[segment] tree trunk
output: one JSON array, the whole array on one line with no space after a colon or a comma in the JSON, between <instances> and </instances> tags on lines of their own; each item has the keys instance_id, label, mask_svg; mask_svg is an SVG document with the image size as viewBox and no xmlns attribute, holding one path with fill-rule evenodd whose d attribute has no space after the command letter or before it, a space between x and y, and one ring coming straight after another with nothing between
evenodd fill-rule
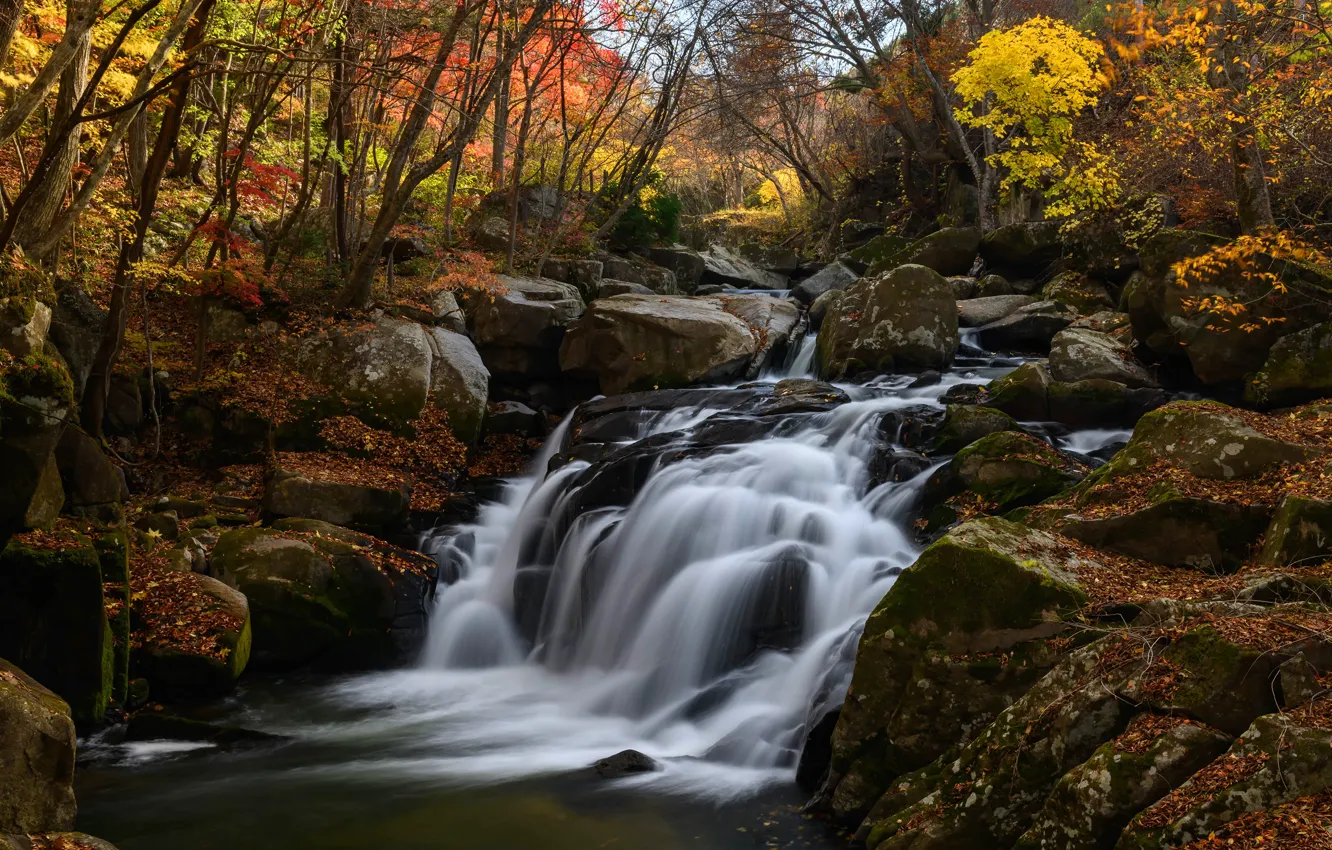
<instances>
[{"instance_id":1,"label":"tree trunk","mask_svg":"<svg viewBox=\"0 0 1332 850\"><path fill-rule=\"evenodd\" d=\"M1238 213L1242 232L1248 235L1275 225L1265 173L1261 147L1250 127L1237 129L1233 136L1231 144L1233 173Z\"/></svg>"},{"instance_id":2,"label":"tree trunk","mask_svg":"<svg viewBox=\"0 0 1332 850\"><path fill-rule=\"evenodd\" d=\"M143 255L143 243L154 212L161 180L178 137L188 97L190 77L183 75L175 80L163 115L158 136L147 166L135 213L132 238L122 243L113 282L108 314L85 388L81 405L81 418L84 430L100 439L111 377L123 343L128 311L130 272ZM202 41L215 0L203 0L183 38L182 51L188 56Z\"/></svg>"},{"instance_id":3,"label":"tree trunk","mask_svg":"<svg viewBox=\"0 0 1332 850\"><path fill-rule=\"evenodd\" d=\"M24 11L24 0L0 0L0 68L5 65L12 40Z\"/></svg>"},{"instance_id":4,"label":"tree trunk","mask_svg":"<svg viewBox=\"0 0 1332 850\"><path fill-rule=\"evenodd\" d=\"M48 171L24 208L14 232L14 241L25 248L44 235L58 214L71 184L73 169L78 161L80 132L76 127L62 142ZM89 70L91 35L86 31L77 43L74 55L62 73L52 126L57 131L69 119L84 91Z\"/></svg>"}]
</instances>

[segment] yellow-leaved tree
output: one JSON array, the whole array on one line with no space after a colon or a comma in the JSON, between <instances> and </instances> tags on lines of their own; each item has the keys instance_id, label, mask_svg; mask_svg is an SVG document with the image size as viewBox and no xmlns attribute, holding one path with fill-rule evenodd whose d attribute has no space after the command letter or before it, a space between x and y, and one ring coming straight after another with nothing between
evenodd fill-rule
<instances>
[{"instance_id":1,"label":"yellow-leaved tree","mask_svg":"<svg viewBox=\"0 0 1332 850\"><path fill-rule=\"evenodd\" d=\"M1048 200L1047 215L1062 216L1106 205L1117 193L1118 180L1113 163L1090 142L1074 138L1074 119L1094 103L1108 83L1099 67L1104 54L1101 44L1065 23L1039 15L1009 29L987 32L969 54L967 64L953 73L952 82L967 106L957 112L961 123L986 130L990 135L987 162L1005 173L1002 186L1006 191L1017 185L1043 190Z\"/></svg>"}]
</instances>

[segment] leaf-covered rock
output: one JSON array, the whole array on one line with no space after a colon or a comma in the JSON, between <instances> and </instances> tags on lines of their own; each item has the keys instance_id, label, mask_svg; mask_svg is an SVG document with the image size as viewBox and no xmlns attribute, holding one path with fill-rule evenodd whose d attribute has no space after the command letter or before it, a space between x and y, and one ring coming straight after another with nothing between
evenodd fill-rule
<instances>
[{"instance_id":1,"label":"leaf-covered rock","mask_svg":"<svg viewBox=\"0 0 1332 850\"><path fill-rule=\"evenodd\" d=\"M818 348L821 377L837 379L868 370L882 372L945 367L950 364L959 344L957 309L951 286L938 273L919 265L905 265L881 275L861 278L831 304L818 336Z\"/></svg>"}]
</instances>

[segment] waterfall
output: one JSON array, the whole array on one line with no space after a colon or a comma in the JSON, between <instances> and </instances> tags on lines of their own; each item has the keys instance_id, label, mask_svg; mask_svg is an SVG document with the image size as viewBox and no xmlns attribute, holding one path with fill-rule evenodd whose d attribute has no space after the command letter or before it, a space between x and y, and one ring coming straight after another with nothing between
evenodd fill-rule
<instances>
[{"instance_id":1,"label":"waterfall","mask_svg":"<svg viewBox=\"0 0 1332 850\"><path fill-rule=\"evenodd\" d=\"M667 761L667 769L633 781L723 795L790 777L808 728L841 701L864 618L920 550L909 529L910 514L930 469L907 481L876 483L871 468L876 453L891 447L897 414L923 407L939 409L939 397L957 382L985 382L1007 368L951 371L935 386L912 388L910 376L889 378L872 387L844 387L851 400L820 412L760 417L734 408L738 390L690 391L691 405L637 416L615 452L599 463L566 457L572 426L566 419L525 477L508 483L501 500L484 507L475 524L450 532L443 548L462 576L440 592L421 674L494 690L482 698L488 715L470 729L475 756L451 761L454 768L507 777L576 766L630 746ZM615 486L636 462L648 467L630 499L603 498ZM791 361L789 372L803 373L806 344Z\"/></svg>"}]
</instances>

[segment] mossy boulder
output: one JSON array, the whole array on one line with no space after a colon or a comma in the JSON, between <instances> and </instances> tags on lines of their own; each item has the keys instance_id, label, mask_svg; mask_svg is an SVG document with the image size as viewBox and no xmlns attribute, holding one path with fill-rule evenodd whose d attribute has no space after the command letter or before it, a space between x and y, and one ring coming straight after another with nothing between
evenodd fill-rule
<instances>
[{"instance_id":1,"label":"mossy boulder","mask_svg":"<svg viewBox=\"0 0 1332 850\"><path fill-rule=\"evenodd\" d=\"M872 266L886 263L895 258L913 244L911 239L892 234L882 234L874 237L864 244L845 253L839 260L856 273L862 275Z\"/></svg>"},{"instance_id":2,"label":"mossy boulder","mask_svg":"<svg viewBox=\"0 0 1332 850\"><path fill-rule=\"evenodd\" d=\"M1138 423L1128 444L1106 468L1105 475L1111 479L1119 474L1144 471L1157 462L1166 462L1200 478L1226 480L1252 478L1280 465L1303 462L1326 455L1327 448L1286 441L1260 432L1247 423L1240 412L1214 402L1175 401L1147 414Z\"/></svg>"},{"instance_id":3,"label":"mossy boulder","mask_svg":"<svg viewBox=\"0 0 1332 850\"><path fill-rule=\"evenodd\" d=\"M1261 406L1275 406L1290 405L1332 395L1332 322L1326 322L1280 338L1271 348L1261 371L1249 378L1245 391L1245 398L1248 403Z\"/></svg>"},{"instance_id":4,"label":"mossy boulder","mask_svg":"<svg viewBox=\"0 0 1332 850\"><path fill-rule=\"evenodd\" d=\"M911 264L925 266L944 276L968 274L975 261L981 241L981 231L974 227L944 228L915 241L897 253L883 257L869 264L866 274L872 276L883 274L899 266Z\"/></svg>"},{"instance_id":5,"label":"mossy boulder","mask_svg":"<svg viewBox=\"0 0 1332 850\"><path fill-rule=\"evenodd\" d=\"M1265 810L1279 815L1281 805L1323 793L1332 785L1332 733L1318 721L1305 720L1299 712L1288 715L1273 714L1257 718L1225 754L1204 768L1170 794L1135 817L1114 846L1116 850L1163 850L1181 846L1215 835L1220 841L1219 846L1228 846L1228 828L1248 815ZM1285 846L1277 839L1272 846Z\"/></svg>"},{"instance_id":6,"label":"mossy boulder","mask_svg":"<svg viewBox=\"0 0 1332 850\"><path fill-rule=\"evenodd\" d=\"M873 808L860 830L870 850L938 850L967 847L1011 847L1027 830L1062 775L1091 757L1100 745L1120 732L1134 709L1094 675L1100 660L1097 645L1074 651L954 755L947 756L894 784Z\"/></svg>"},{"instance_id":7,"label":"mossy boulder","mask_svg":"<svg viewBox=\"0 0 1332 850\"><path fill-rule=\"evenodd\" d=\"M103 582L103 590L114 647L111 700L113 704L124 706L128 696L129 663L131 648L131 604L129 538L127 530L122 527L110 530L97 536L93 543L99 559Z\"/></svg>"},{"instance_id":8,"label":"mossy boulder","mask_svg":"<svg viewBox=\"0 0 1332 850\"><path fill-rule=\"evenodd\" d=\"M423 639L438 570L433 561L424 556L403 550L375 538L315 520L281 520L272 528L243 528L223 532L212 552L211 568L220 579L243 593L249 605L253 631L252 663L266 669L289 669L308 664L327 669L352 669L396 664L411 659Z\"/></svg>"},{"instance_id":9,"label":"mossy boulder","mask_svg":"<svg viewBox=\"0 0 1332 850\"><path fill-rule=\"evenodd\" d=\"M1306 498L1288 493L1280 502L1264 534L1262 549L1257 559L1258 564L1273 566L1313 563L1322 558L1332 558L1332 501Z\"/></svg>"},{"instance_id":10,"label":"mossy boulder","mask_svg":"<svg viewBox=\"0 0 1332 850\"><path fill-rule=\"evenodd\" d=\"M1037 302L1033 296L1008 294L995 294L989 296L972 298L958 303L959 323L961 327L981 327L1004 318L1021 308Z\"/></svg>"},{"instance_id":11,"label":"mossy boulder","mask_svg":"<svg viewBox=\"0 0 1332 850\"><path fill-rule=\"evenodd\" d=\"M75 762L76 734L66 702L5 659L0 659L0 833L31 833L72 828L77 811L72 784Z\"/></svg>"},{"instance_id":12,"label":"mossy boulder","mask_svg":"<svg viewBox=\"0 0 1332 850\"><path fill-rule=\"evenodd\" d=\"M65 500L65 495L57 463L53 453L48 456L46 464L39 476L21 524L25 529L50 528L56 521Z\"/></svg>"},{"instance_id":13,"label":"mossy boulder","mask_svg":"<svg viewBox=\"0 0 1332 850\"><path fill-rule=\"evenodd\" d=\"M759 336L746 320L728 311L723 298L662 298L658 296L625 295L595 301L564 338L559 355L562 370L595 376L604 394L613 395L636 390L679 387L697 383L713 383L742 376L759 349Z\"/></svg>"},{"instance_id":14,"label":"mossy boulder","mask_svg":"<svg viewBox=\"0 0 1332 850\"><path fill-rule=\"evenodd\" d=\"M1029 276L1041 274L1062 255L1062 246L1059 233L1060 223L1055 221L1020 222L1002 226L985 234L978 251L988 267L1016 272Z\"/></svg>"},{"instance_id":15,"label":"mossy boulder","mask_svg":"<svg viewBox=\"0 0 1332 850\"><path fill-rule=\"evenodd\" d=\"M41 499L54 500L53 483L43 477L49 475L50 460L74 408L72 388L68 373L59 363L47 357L33 355L17 360L10 359L8 354L0 354L0 467L5 473L5 486L0 489L0 547L14 533L23 528L45 523L51 513L49 504L41 503ZM34 512L34 496L40 500Z\"/></svg>"},{"instance_id":16,"label":"mossy boulder","mask_svg":"<svg viewBox=\"0 0 1332 850\"><path fill-rule=\"evenodd\" d=\"M179 612L155 612L152 622L139 625L141 641L134 654L134 675L149 680L153 694L169 698L184 699L218 696L230 692L248 664L252 645L251 619L247 599L241 592L214 578L192 572L176 572L162 579L170 583L173 596L188 606ZM189 628L171 628L172 618L185 617L191 624Z\"/></svg>"},{"instance_id":17,"label":"mossy boulder","mask_svg":"<svg viewBox=\"0 0 1332 850\"><path fill-rule=\"evenodd\" d=\"M321 477L318 470L302 469L276 469L267 477L262 505L264 511L273 516L315 519L338 525L352 525L366 527L393 527L405 520L410 507L411 489L408 482L373 485Z\"/></svg>"},{"instance_id":18,"label":"mossy boulder","mask_svg":"<svg viewBox=\"0 0 1332 850\"><path fill-rule=\"evenodd\" d=\"M1228 503L1164 493L1155 503L1141 509L1102 518L1085 519L1073 514L1051 524L1061 533L1095 546L1167 566L1187 567L1208 572L1234 572L1247 560L1250 549L1259 541L1268 525L1270 510L1265 506Z\"/></svg>"},{"instance_id":19,"label":"mossy boulder","mask_svg":"<svg viewBox=\"0 0 1332 850\"><path fill-rule=\"evenodd\" d=\"M1112 846L1115 839L1135 814L1160 799L1226 750L1234 739L1201 723L1146 713L1133 722L1150 721L1163 728L1155 737L1144 742L1124 743L1118 738L1101 746L1087 761L1071 769L1058 782L1031 826L1014 845L1014 850L1103 850Z\"/></svg>"},{"instance_id":20,"label":"mossy boulder","mask_svg":"<svg viewBox=\"0 0 1332 850\"><path fill-rule=\"evenodd\" d=\"M1066 305L1081 315L1089 315L1100 311L1113 309L1114 304L1103 285L1076 272L1063 272L1050 280L1042 290L1042 298Z\"/></svg>"},{"instance_id":21,"label":"mossy boulder","mask_svg":"<svg viewBox=\"0 0 1332 850\"><path fill-rule=\"evenodd\" d=\"M1130 387L1121 382L1099 378L1091 378L1073 382L1052 382L1047 389L1048 419L1076 428L1132 427L1143 415L1168 403L1171 397L1164 390L1148 387Z\"/></svg>"},{"instance_id":22,"label":"mossy boulder","mask_svg":"<svg viewBox=\"0 0 1332 850\"><path fill-rule=\"evenodd\" d=\"M1048 352L1052 338L1079 317L1077 311L1062 303L1046 299L1028 304L1017 309L1003 318L982 326L977 335L981 345L989 350L1040 353Z\"/></svg>"},{"instance_id":23,"label":"mossy boulder","mask_svg":"<svg viewBox=\"0 0 1332 850\"><path fill-rule=\"evenodd\" d=\"M862 278L829 305L828 313L820 329L817 342L821 377L839 379L867 370L883 372L943 368L950 364L959 345L957 308L951 287L941 275L921 265L904 265L882 275Z\"/></svg>"},{"instance_id":24,"label":"mossy boulder","mask_svg":"<svg viewBox=\"0 0 1332 850\"><path fill-rule=\"evenodd\" d=\"M1067 548L1050 535L1001 519L989 518L963 523L926 550L912 567L902 574L868 619L859 646L851 685L833 737L830 776L821 797L836 816L861 816L897 776L924 767L950 749L966 743L1051 668L1058 654L1044 640L1064 630L1063 620L1087 601ZM1078 569L1096 568L1095 564L1077 562Z\"/></svg>"},{"instance_id":25,"label":"mossy boulder","mask_svg":"<svg viewBox=\"0 0 1332 850\"><path fill-rule=\"evenodd\" d=\"M976 288L976 297L989 297L1006 296L1014 294L1014 286L1005 278L996 274L989 274L978 280Z\"/></svg>"},{"instance_id":26,"label":"mossy boulder","mask_svg":"<svg viewBox=\"0 0 1332 850\"><path fill-rule=\"evenodd\" d=\"M447 412L450 429L459 440L470 445L479 439L486 414L490 375L472 341L463 334L443 328L433 328L428 333L427 339L432 351L430 371L430 404Z\"/></svg>"},{"instance_id":27,"label":"mossy boulder","mask_svg":"<svg viewBox=\"0 0 1332 850\"><path fill-rule=\"evenodd\" d=\"M105 610L101 562L97 551L87 538L72 538L60 549L37 548L16 537L0 555L0 657L7 658L68 702L74 721L82 730L100 725L109 703L113 686L115 650L111 627Z\"/></svg>"},{"instance_id":28,"label":"mossy boulder","mask_svg":"<svg viewBox=\"0 0 1332 850\"><path fill-rule=\"evenodd\" d=\"M942 426L934 441L934 450L943 453L955 452L993 433L1005 431L1022 431L1016 420L1001 410L973 405L948 405Z\"/></svg>"},{"instance_id":29,"label":"mossy boulder","mask_svg":"<svg viewBox=\"0 0 1332 850\"><path fill-rule=\"evenodd\" d=\"M305 376L329 389L328 401L336 404L336 412L349 412L372 424L399 428L418 418L425 407L431 388L432 349L425 328L414 322L384 316L371 325L341 325L314 333L301 340L296 352L295 367Z\"/></svg>"},{"instance_id":30,"label":"mossy boulder","mask_svg":"<svg viewBox=\"0 0 1332 850\"><path fill-rule=\"evenodd\" d=\"M1044 441L1022 432L1009 430L993 433L960 450L947 467L950 487L955 492L964 490L975 494L1001 512L1040 502L1074 485L1086 475L1086 469Z\"/></svg>"},{"instance_id":31,"label":"mossy boulder","mask_svg":"<svg viewBox=\"0 0 1332 850\"><path fill-rule=\"evenodd\" d=\"M47 305L30 297L11 296L0 299L0 347L16 357L22 357L43 352L51 322L52 311Z\"/></svg>"},{"instance_id":32,"label":"mossy boulder","mask_svg":"<svg viewBox=\"0 0 1332 850\"><path fill-rule=\"evenodd\" d=\"M1028 421L1041 421L1049 418L1049 408L1047 394L1052 380L1046 364L1028 361L1008 374L994 381L987 386L983 405L1005 412L1019 420Z\"/></svg>"},{"instance_id":33,"label":"mossy boulder","mask_svg":"<svg viewBox=\"0 0 1332 850\"><path fill-rule=\"evenodd\" d=\"M1113 381L1134 388L1159 386L1153 377L1134 357L1130 347L1108 334L1089 329L1070 327L1060 332L1052 339L1049 360L1051 375L1058 382L1074 382L1092 379Z\"/></svg>"}]
</instances>

